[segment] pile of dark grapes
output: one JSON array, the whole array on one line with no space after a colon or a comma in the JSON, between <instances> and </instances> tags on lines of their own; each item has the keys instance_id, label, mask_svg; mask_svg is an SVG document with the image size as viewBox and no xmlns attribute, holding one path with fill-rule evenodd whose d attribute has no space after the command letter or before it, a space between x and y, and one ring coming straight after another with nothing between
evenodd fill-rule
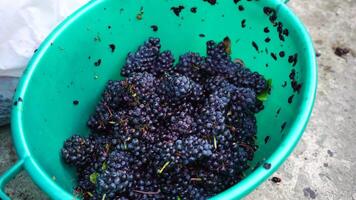
<instances>
[{"instance_id":1,"label":"pile of dark grapes","mask_svg":"<svg viewBox=\"0 0 356 200\"><path fill-rule=\"evenodd\" d=\"M160 51L161 46L159 38L149 38L136 52L128 54L125 64L121 72L125 80L109 81L98 105L95 111L88 121L88 126L93 133L88 137L73 136L66 140L61 151L64 161L76 168L78 177L76 191L82 194L84 199L190 199L205 199L225 190L243 179L243 171L249 168L248 161L252 160L257 147L255 143L256 137L256 121L255 114L263 109L263 103L257 97L269 87L265 78L256 72L252 72L240 63L232 61L224 42L216 43L212 41L207 42L207 56L202 56L197 53L189 52L181 56L176 64L171 51Z\"/></svg>"}]
</instances>

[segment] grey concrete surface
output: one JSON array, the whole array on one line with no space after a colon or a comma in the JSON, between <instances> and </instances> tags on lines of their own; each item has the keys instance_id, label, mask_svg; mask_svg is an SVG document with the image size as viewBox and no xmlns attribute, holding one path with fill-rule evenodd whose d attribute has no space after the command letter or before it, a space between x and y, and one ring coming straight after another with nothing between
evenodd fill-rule
<instances>
[{"instance_id":1,"label":"grey concrete surface","mask_svg":"<svg viewBox=\"0 0 356 200\"><path fill-rule=\"evenodd\" d=\"M273 199L288 200L306 199L333 200L356 200L356 99L356 0L293 0L288 4L292 9L303 21L312 36L316 50L322 55L318 58L319 66L319 81L317 98L312 116L304 136L291 156L274 175L281 178L282 182L278 184L268 181L263 184L246 198L246 200L256 199L261 200ZM334 47L349 47L353 51L343 57L339 57L334 54Z\"/></svg>"},{"instance_id":2,"label":"grey concrete surface","mask_svg":"<svg viewBox=\"0 0 356 200\"><path fill-rule=\"evenodd\" d=\"M26 171L22 171L6 186L5 191L9 194L12 199L25 200L43 200L47 198L33 182L29 176ZM17 159L16 153L14 148L12 144L12 141L10 133L10 128L7 126L3 127L0 127L0 174L3 174L3 172L15 163Z\"/></svg>"},{"instance_id":3,"label":"grey concrete surface","mask_svg":"<svg viewBox=\"0 0 356 200\"><path fill-rule=\"evenodd\" d=\"M291 156L273 176L280 177L283 181L277 184L269 180L264 183L248 196L245 200L267 200L271 199L278 200L314 199L323 200L356 200L356 80L356 0L293 0L288 4L303 21L311 34L317 50L321 55L319 59L319 82L317 99L311 120L301 141ZM8 185L6 189L15 199L34 199L38 200L46 198L31 181L26 173L22 173ZM16 161L16 156L11 144L11 138L8 127L0 128L0 174ZM351 49L350 53L342 57L336 56L333 51L337 47L346 47Z\"/></svg>"}]
</instances>

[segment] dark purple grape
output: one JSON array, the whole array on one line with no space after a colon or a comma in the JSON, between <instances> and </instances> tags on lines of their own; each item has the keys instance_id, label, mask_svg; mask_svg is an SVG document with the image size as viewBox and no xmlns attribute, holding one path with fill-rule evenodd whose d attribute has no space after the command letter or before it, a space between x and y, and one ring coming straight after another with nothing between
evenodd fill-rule
<instances>
[{"instance_id":1,"label":"dark purple grape","mask_svg":"<svg viewBox=\"0 0 356 200\"><path fill-rule=\"evenodd\" d=\"M74 135L65 141L62 150L61 148L61 153L62 157L66 163L79 167L84 165L88 163L90 161L91 155L94 151L94 145L89 139L76 135Z\"/></svg>"},{"instance_id":2,"label":"dark purple grape","mask_svg":"<svg viewBox=\"0 0 356 200\"><path fill-rule=\"evenodd\" d=\"M207 42L207 56L203 57L197 53L189 52L181 56L174 67L174 57L171 51L160 52L160 39L150 38L135 52L129 53L121 73L125 78L121 80L110 80L106 86L101 98L87 124L92 133L89 137L73 136L65 141L61 153L64 161L76 168L78 176L76 190L82 193L83 199L98 200L105 198L121 200L138 199L162 200L193 199L203 200L222 192L242 180L244 171L249 168L248 162L254 158L254 152L259 148L256 144L257 126L256 114L263 109L263 102L256 97L263 92L269 92L270 87L263 76L246 68L240 63L233 62L230 57L230 51L224 42L216 43L212 41Z\"/></svg>"}]
</instances>

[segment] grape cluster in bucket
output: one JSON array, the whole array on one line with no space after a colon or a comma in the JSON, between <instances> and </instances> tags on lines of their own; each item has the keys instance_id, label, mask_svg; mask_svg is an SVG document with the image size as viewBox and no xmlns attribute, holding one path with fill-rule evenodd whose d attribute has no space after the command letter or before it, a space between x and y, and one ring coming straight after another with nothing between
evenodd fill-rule
<instances>
[{"instance_id":1,"label":"grape cluster in bucket","mask_svg":"<svg viewBox=\"0 0 356 200\"><path fill-rule=\"evenodd\" d=\"M160 39L150 38L134 52L129 53L121 72L125 79L109 81L93 114L87 122L92 133L87 137L75 135L67 139L64 143L61 154L66 163L75 167L78 177L76 190L82 194L84 199L191 199L206 199L227 189L240 181L243 177L243 172L249 168L248 161L252 160L256 149L256 114L263 109L263 96L270 91L269 83L263 76L246 68L241 61L233 61L230 56L230 45L227 38L222 42L207 41L206 57L192 52L181 55L176 63L171 51L161 51Z\"/></svg>"}]
</instances>

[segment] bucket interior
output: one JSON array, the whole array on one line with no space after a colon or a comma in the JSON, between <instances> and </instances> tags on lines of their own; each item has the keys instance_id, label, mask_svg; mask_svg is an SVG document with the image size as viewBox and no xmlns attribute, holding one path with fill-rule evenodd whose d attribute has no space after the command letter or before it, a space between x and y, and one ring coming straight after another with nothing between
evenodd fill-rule
<instances>
[{"instance_id":1,"label":"bucket interior","mask_svg":"<svg viewBox=\"0 0 356 200\"><path fill-rule=\"evenodd\" d=\"M172 50L177 61L178 56L188 51L198 52L205 56L205 44L209 39L218 41L227 36L232 40L232 58L241 58L249 68L262 74L268 79L272 79L272 91L265 104L265 109L257 115L257 124L258 128L257 143L259 147L251 164L251 168L245 172L247 176L256 165L261 163L273 153L287 135L297 116L302 110L301 103L309 98L306 94L307 77L308 77L306 44L301 43L302 34L293 23L285 7L277 5L274 1L240 1L236 3L232 0L228 1L219 1L214 5L208 1L197 0L163 1L152 0L142 1L125 0L121 1L109 0L105 1L95 1L67 21L65 25L57 29L35 54L39 59L34 59L31 64L36 66L24 73L31 76L21 102L21 123L25 141L32 158L48 177L55 177L55 183L72 194L76 177L73 169L61 161L60 150L64 140L74 134L89 135L89 130L85 124L93 112L107 81L121 79L120 72L128 52L136 50L138 46L150 36L160 37L163 50ZM288 33L282 34L284 41L282 41L278 32L278 25L275 27L263 10L267 6L274 8L277 14L276 22L282 22L282 30L288 29ZM109 47L112 43L117 47L113 53ZM173 12L180 6L185 7L178 13ZM78 106L73 104L73 100L79 100ZM94 65L101 58L100 66ZM299 92L294 90L301 84ZM152 26L159 28L155 32ZM266 37L271 40L266 43Z\"/></svg>"}]
</instances>

